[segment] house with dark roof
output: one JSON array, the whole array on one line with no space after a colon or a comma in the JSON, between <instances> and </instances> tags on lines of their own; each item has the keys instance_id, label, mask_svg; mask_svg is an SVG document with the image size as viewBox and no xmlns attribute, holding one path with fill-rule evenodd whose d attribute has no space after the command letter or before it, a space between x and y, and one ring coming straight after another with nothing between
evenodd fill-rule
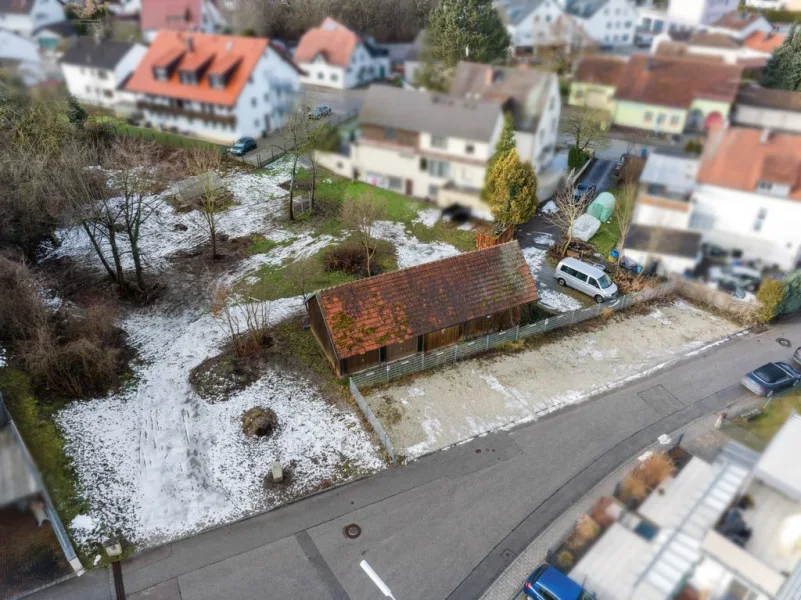
<instances>
[{"instance_id":1,"label":"house with dark roof","mask_svg":"<svg viewBox=\"0 0 801 600\"><path fill-rule=\"evenodd\" d=\"M701 257L700 249L702 236L700 232L667 227L632 224L625 240L624 255L647 269L652 268L658 275L683 275L694 271Z\"/></svg>"},{"instance_id":2,"label":"house with dark roof","mask_svg":"<svg viewBox=\"0 0 801 600\"><path fill-rule=\"evenodd\" d=\"M557 77L554 73L536 69L496 67L477 63L459 62L449 88L449 95L467 99L476 98L499 101L503 104L504 112L512 115L514 125L516 146L521 159L529 161L537 173L541 172L554 156L557 141L561 102Z\"/></svg>"},{"instance_id":3,"label":"house with dark roof","mask_svg":"<svg viewBox=\"0 0 801 600\"><path fill-rule=\"evenodd\" d=\"M59 62L69 92L83 103L111 109L123 108L119 104L130 105L133 99L121 88L145 55L147 50L145 46L141 44L116 40L104 40L86 37L77 39L73 45L65 52Z\"/></svg>"},{"instance_id":4,"label":"house with dark roof","mask_svg":"<svg viewBox=\"0 0 801 600\"><path fill-rule=\"evenodd\" d=\"M59 0L0 0L0 28L8 30L24 38L34 39L36 31L47 25L58 23L66 20L63 5Z\"/></svg>"},{"instance_id":5,"label":"house with dark roof","mask_svg":"<svg viewBox=\"0 0 801 600\"><path fill-rule=\"evenodd\" d=\"M616 125L662 133L680 133L686 131L699 131L714 123L720 123L727 120L741 81L744 67L740 65L719 64L711 68L709 62L689 57L671 57L632 55L620 70L610 69L607 63L580 62L572 85L582 89L588 83L601 78L609 86L614 85L614 93L610 101L607 96L607 109ZM571 104L593 106L590 97L571 89Z\"/></svg>"},{"instance_id":6,"label":"house with dark roof","mask_svg":"<svg viewBox=\"0 0 801 600\"><path fill-rule=\"evenodd\" d=\"M515 326L527 315L530 305L538 300L536 285L518 243L516 241L360 280L319 291L307 301L312 332L339 376L349 375L412 356L420 352L431 352L461 341L479 337Z\"/></svg>"},{"instance_id":7,"label":"house with dark roof","mask_svg":"<svg viewBox=\"0 0 801 600\"><path fill-rule=\"evenodd\" d=\"M377 46L371 39L365 38L328 16L320 26L308 30L300 39L293 58L304 72L301 78L302 84L342 89L348 89L377 80L385 79L390 73L390 61L388 51Z\"/></svg>"},{"instance_id":8,"label":"house with dark roof","mask_svg":"<svg viewBox=\"0 0 801 600\"><path fill-rule=\"evenodd\" d=\"M140 17L140 24L144 40L150 44L161 30L184 31L212 33L222 33L229 24L214 0L141 0Z\"/></svg>"},{"instance_id":9,"label":"house with dark roof","mask_svg":"<svg viewBox=\"0 0 801 600\"><path fill-rule=\"evenodd\" d=\"M125 85L126 90L135 94L137 107L144 115L145 121L156 128L190 134L226 143L244 136L258 137L267 134L285 123L296 103L300 88L300 71L279 46L267 39L161 30Z\"/></svg>"},{"instance_id":10,"label":"house with dark roof","mask_svg":"<svg viewBox=\"0 0 801 600\"><path fill-rule=\"evenodd\" d=\"M739 125L771 129L777 131L791 132L801 134L801 92L755 87L743 87L738 92L732 117L733 122Z\"/></svg>"},{"instance_id":11,"label":"house with dark roof","mask_svg":"<svg viewBox=\"0 0 801 600\"><path fill-rule=\"evenodd\" d=\"M373 85L367 91L359 116L360 136L351 146L352 176L370 184L434 201L445 207L457 202L486 217L490 214L487 206L480 200L479 191L483 185L487 165L503 127L503 101L496 99L467 98L397 88L393 86Z\"/></svg>"}]
</instances>

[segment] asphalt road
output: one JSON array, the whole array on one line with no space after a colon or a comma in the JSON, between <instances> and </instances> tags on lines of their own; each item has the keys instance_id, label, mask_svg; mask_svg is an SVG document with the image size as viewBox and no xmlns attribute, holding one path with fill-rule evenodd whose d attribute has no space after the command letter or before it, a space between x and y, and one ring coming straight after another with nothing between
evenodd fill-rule
<instances>
[{"instance_id":1,"label":"asphalt road","mask_svg":"<svg viewBox=\"0 0 801 600\"><path fill-rule=\"evenodd\" d=\"M620 464L635 455L663 433L674 433L700 417L723 409L746 393L738 384L741 374L767 361L788 358L788 351L774 341L781 336L801 345L800 318L758 335L745 335L622 388L512 431L496 433L264 514L152 550L124 562L125 587L131 600L201 600L221 597L247 599L307 597L362 600L381 597L358 563L365 558L384 580L398 600L475 599L553 519ZM108 572L100 569L39 593L34 598L105 600L110 597ZM679 401L680 406L650 406L638 394L660 384ZM356 522L363 530L356 540L345 539L343 526Z\"/></svg>"}]
</instances>

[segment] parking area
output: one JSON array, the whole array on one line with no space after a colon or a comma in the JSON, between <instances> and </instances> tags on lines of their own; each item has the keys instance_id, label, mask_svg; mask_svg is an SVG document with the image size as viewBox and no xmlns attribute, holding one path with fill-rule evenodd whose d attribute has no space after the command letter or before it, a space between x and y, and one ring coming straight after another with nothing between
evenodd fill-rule
<instances>
[{"instance_id":1,"label":"parking area","mask_svg":"<svg viewBox=\"0 0 801 600\"><path fill-rule=\"evenodd\" d=\"M397 452L409 458L415 458L495 429L531 420L625 383L733 334L741 328L737 325L678 300L667 305L655 306L643 313L620 313L605 323L592 325L539 347L511 354L463 361L433 372L426 372L402 383L364 392L365 399L383 424Z\"/></svg>"}]
</instances>

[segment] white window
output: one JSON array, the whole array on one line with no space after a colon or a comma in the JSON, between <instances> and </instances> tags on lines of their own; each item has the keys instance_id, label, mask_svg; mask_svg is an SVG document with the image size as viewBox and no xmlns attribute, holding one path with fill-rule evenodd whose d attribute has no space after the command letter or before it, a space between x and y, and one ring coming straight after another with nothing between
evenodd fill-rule
<instances>
[{"instance_id":1,"label":"white window","mask_svg":"<svg viewBox=\"0 0 801 600\"><path fill-rule=\"evenodd\" d=\"M334 82L337 82L338 80L338 76L336 73L332 73L330 76L330 80Z\"/></svg>"},{"instance_id":2,"label":"white window","mask_svg":"<svg viewBox=\"0 0 801 600\"><path fill-rule=\"evenodd\" d=\"M258 127L260 122L259 118L256 118L254 121L254 126L257 127Z\"/></svg>"},{"instance_id":3,"label":"white window","mask_svg":"<svg viewBox=\"0 0 801 600\"><path fill-rule=\"evenodd\" d=\"M321 70L317 75L318 75L318 79L320 80L324 79L324 74Z\"/></svg>"},{"instance_id":4,"label":"white window","mask_svg":"<svg viewBox=\"0 0 801 600\"><path fill-rule=\"evenodd\" d=\"M270 93L266 92L264 94L264 101L267 102L269 101L269 94Z\"/></svg>"},{"instance_id":5,"label":"white window","mask_svg":"<svg viewBox=\"0 0 801 600\"><path fill-rule=\"evenodd\" d=\"M433 160L433 159L428 161L428 171L430 175L438 177L449 177L449 169L450 165L447 161Z\"/></svg>"},{"instance_id":6,"label":"white window","mask_svg":"<svg viewBox=\"0 0 801 600\"><path fill-rule=\"evenodd\" d=\"M465 148L466 155L467 154L473 154L474 152L474 146L471 144L467 144Z\"/></svg>"},{"instance_id":7,"label":"white window","mask_svg":"<svg viewBox=\"0 0 801 600\"><path fill-rule=\"evenodd\" d=\"M252 107L256 107L257 105L257 100L254 96L251 100L251 103Z\"/></svg>"},{"instance_id":8,"label":"white window","mask_svg":"<svg viewBox=\"0 0 801 600\"><path fill-rule=\"evenodd\" d=\"M387 187L392 190L398 191L402 191L402 179L397 177L387 176Z\"/></svg>"},{"instance_id":9,"label":"white window","mask_svg":"<svg viewBox=\"0 0 801 600\"><path fill-rule=\"evenodd\" d=\"M443 149L447 149L447 137L442 136L431 135L431 146L435 148Z\"/></svg>"}]
</instances>

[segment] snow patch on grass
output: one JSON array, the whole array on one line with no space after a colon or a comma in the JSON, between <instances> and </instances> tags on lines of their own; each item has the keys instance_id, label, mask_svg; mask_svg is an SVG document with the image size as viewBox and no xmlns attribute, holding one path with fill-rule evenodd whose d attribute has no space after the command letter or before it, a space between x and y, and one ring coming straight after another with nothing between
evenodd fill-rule
<instances>
[{"instance_id":1,"label":"snow patch on grass","mask_svg":"<svg viewBox=\"0 0 801 600\"><path fill-rule=\"evenodd\" d=\"M406 232L404 224L390 221L378 221L373 228L374 237L390 242L395 246L396 250L398 268L401 269L457 255L461 252L452 245L442 242L425 243L421 242L415 237Z\"/></svg>"},{"instance_id":2,"label":"snow patch on grass","mask_svg":"<svg viewBox=\"0 0 801 600\"><path fill-rule=\"evenodd\" d=\"M566 312L581 309L582 305L579 301L563 293L546 288L541 287L538 291L540 298L539 302L547 308L561 312Z\"/></svg>"},{"instance_id":3,"label":"snow patch on grass","mask_svg":"<svg viewBox=\"0 0 801 600\"><path fill-rule=\"evenodd\" d=\"M557 213L559 210L557 206L554 201L550 201L542 207L541 212L545 214L550 214Z\"/></svg>"},{"instance_id":4,"label":"snow patch on grass","mask_svg":"<svg viewBox=\"0 0 801 600\"><path fill-rule=\"evenodd\" d=\"M417 218L413 220L413 223L421 223L427 227L433 227L439 220L441 216L441 212L439 209L432 208L428 209L420 210Z\"/></svg>"},{"instance_id":5,"label":"snow patch on grass","mask_svg":"<svg viewBox=\"0 0 801 600\"><path fill-rule=\"evenodd\" d=\"M525 259L531 271L532 275L536 278L544 262L546 254L546 251L535 247L527 247L522 250Z\"/></svg>"}]
</instances>

